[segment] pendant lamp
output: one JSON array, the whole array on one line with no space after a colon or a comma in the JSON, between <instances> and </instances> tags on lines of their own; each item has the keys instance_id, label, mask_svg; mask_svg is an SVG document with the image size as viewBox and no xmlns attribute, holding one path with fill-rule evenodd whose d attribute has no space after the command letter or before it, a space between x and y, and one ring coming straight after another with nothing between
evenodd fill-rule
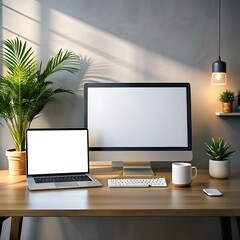
<instances>
[{"instance_id":1,"label":"pendant lamp","mask_svg":"<svg viewBox=\"0 0 240 240\"><path fill-rule=\"evenodd\" d=\"M226 66L226 62L222 61L220 55L220 43L221 27L221 0L219 0L219 31L218 35L219 49L219 56L217 60L218 61L213 62L212 65L212 69L211 84L214 85L226 85L227 83Z\"/></svg>"}]
</instances>

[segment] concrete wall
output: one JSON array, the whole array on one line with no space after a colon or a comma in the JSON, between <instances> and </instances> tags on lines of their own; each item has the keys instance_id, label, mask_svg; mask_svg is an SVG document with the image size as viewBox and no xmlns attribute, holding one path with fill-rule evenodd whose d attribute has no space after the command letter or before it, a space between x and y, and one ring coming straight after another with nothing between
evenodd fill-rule
<instances>
[{"instance_id":1,"label":"concrete wall","mask_svg":"<svg viewBox=\"0 0 240 240\"><path fill-rule=\"evenodd\" d=\"M218 0L212 0L101 0L97 1L89 0L1 0L1 22L0 40L17 36L27 41L36 50L37 58L45 63L51 57L61 48L71 49L87 58L84 66L89 68L87 79L91 81L112 82L190 82L192 90L193 145L194 155L193 164L200 168L208 168L208 158L204 152L204 142L209 141L212 136L216 137L221 136L233 144L233 148L237 151L232 160L232 167L240 167L240 139L239 134L240 126L238 117L230 118L218 118L214 113L221 110L221 103L217 100L220 92L226 89L230 89L237 92L240 87L239 82L240 70L239 66L240 34L239 24L240 18L240 2L236 0L222 0L221 58L227 62L228 85L219 87L210 85L211 63L218 58ZM147 230L145 236L141 228L152 229L153 236L165 234L163 239L172 239L176 236L180 239L186 239L186 233L189 225L191 229L188 239L217 239L220 233L218 220L214 218L191 219L187 218L175 219L158 219L156 224L161 226L155 231L148 225L156 219L129 219L104 219L104 221L95 218L79 219L65 218L37 219L25 218L23 232L24 239L75 239L112 239L112 233L115 239L145 239L150 237ZM59 95L56 101L48 105L37 119L32 122L32 127L79 127L83 126L82 99L82 86L84 79L80 72L79 75L59 74L55 77L61 86L74 90L77 94L73 96L65 95ZM0 169L7 169L7 163L4 150L13 146L7 130L0 126ZM116 235L119 226L122 233ZM171 230L173 227L179 229L175 232ZM204 227L205 233L200 232ZM205 231L210 232L206 237ZM5 230L3 237L7 234Z\"/></svg>"}]
</instances>

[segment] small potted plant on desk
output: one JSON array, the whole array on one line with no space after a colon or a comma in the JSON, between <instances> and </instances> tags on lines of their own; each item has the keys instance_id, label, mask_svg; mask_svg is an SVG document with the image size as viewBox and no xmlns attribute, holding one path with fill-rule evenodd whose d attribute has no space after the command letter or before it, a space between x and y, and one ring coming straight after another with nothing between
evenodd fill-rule
<instances>
[{"instance_id":1,"label":"small potted plant on desk","mask_svg":"<svg viewBox=\"0 0 240 240\"><path fill-rule=\"evenodd\" d=\"M26 43L17 38L10 40L3 40L3 46L2 55L0 59L3 65L7 69L5 76L0 76L0 115L5 121L13 141L15 148L7 150L6 154L8 158L9 168L9 173L12 175L18 175L25 174L25 134L27 129L32 121L42 110L46 104L54 99L55 94L66 92L67 93L71 93L71 91L61 88L52 88L53 82L48 77L53 74L60 71L66 71L71 73L75 73L79 70L80 58L76 54L71 51L61 49L56 55L48 61L45 70L41 69L42 64L38 65L34 56L34 52L32 48L28 48Z\"/></svg>"},{"instance_id":2,"label":"small potted plant on desk","mask_svg":"<svg viewBox=\"0 0 240 240\"><path fill-rule=\"evenodd\" d=\"M232 112L233 107L233 103L235 99L235 94L234 92L229 90L226 90L222 92L219 97L219 101L222 102L222 112L228 112L228 113Z\"/></svg>"},{"instance_id":3,"label":"small potted plant on desk","mask_svg":"<svg viewBox=\"0 0 240 240\"><path fill-rule=\"evenodd\" d=\"M230 175L230 162L228 158L231 155L235 152L234 150L230 151L229 149L232 145L227 142L225 142L223 138L219 137L216 141L213 137L210 144L205 143L206 149L205 147L206 154L210 157L209 162L209 173L211 177L224 179L229 177Z\"/></svg>"}]
</instances>

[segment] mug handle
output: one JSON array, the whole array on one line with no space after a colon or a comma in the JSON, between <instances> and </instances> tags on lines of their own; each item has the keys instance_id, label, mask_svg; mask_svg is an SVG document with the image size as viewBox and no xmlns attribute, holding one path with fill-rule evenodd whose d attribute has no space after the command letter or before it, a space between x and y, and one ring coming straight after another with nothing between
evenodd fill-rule
<instances>
[{"instance_id":1,"label":"mug handle","mask_svg":"<svg viewBox=\"0 0 240 240\"><path fill-rule=\"evenodd\" d=\"M192 179L196 178L197 174L197 167L193 166L192 166L192 171L194 168L195 171L195 173L196 174L192 175Z\"/></svg>"}]
</instances>

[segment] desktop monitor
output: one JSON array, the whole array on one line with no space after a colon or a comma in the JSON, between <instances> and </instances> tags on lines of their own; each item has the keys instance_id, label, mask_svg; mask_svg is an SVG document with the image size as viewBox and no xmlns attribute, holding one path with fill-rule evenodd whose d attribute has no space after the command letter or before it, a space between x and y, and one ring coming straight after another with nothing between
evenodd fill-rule
<instances>
[{"instance_id":1,"label":"desktop monitor","mask_svg":"<svg viewBox=\"0 0 240 240\"><path fill-rule=\"evenodd\" d=\"M159 162L192 161L192 136L191 113L190 83L87 83L84 87L84 126L89 129L89 139L90 161L115 161L124 163L124 174L144 174L153 175L150 162Z\"/></svg>"}]
</instances>

